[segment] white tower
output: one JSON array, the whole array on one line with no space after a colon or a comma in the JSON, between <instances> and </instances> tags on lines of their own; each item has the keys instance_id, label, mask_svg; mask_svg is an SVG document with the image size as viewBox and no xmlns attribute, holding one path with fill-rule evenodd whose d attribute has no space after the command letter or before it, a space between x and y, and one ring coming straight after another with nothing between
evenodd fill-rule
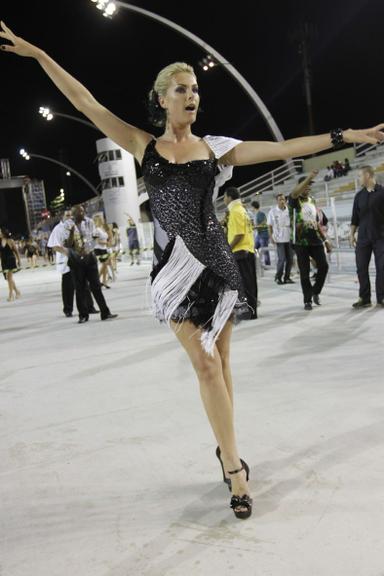
<instances>
[{"instance_id":1,"label":"white tower","mask_svg":"<svg viewBox=\"0 0 384 576\"><path fill-rule=\"evenodd\" d=\"M116 222L120 229L120 236L125 247L127 244L126 230L128 215L133 219L136 224L140 240L143 240L142 226L140 222L140 216L139 199L137 185L137 178L134 159L132 155L108 138L102 138L96 142L98 157L99 174L102 182L102 192L105 211L106 219L109 224Z\"/></svg>"}]
</instances>

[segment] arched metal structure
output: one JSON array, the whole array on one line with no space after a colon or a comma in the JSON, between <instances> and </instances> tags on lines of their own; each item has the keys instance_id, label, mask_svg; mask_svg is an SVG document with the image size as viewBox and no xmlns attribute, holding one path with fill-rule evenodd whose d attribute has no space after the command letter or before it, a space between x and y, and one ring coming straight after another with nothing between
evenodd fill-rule
<instances>
[{"instance_id":1,"label":"arched metal structure","mask_svg":"<svg viewBox=\"0 0 384 576\"><path fill-rule=\"evenodd\" d=\"M114 3L117 7L135 12L157 21L181 34L196 44L212 56L220 64L225 67L228 72L238 83L250 98L259 111L269 128L273 137L276 141L280 141L284 140L283 136L279 128L272 115L260 97L249 83L235 67L230 63L216 50L206 42L193 33L174 22L164 17L143 8L125 2L115 1Z\"/></svg>"},{"instance_id":2,"label":"arched metal structure","mask_svg":"<svg viewBox=\"0 0 384 576\"><path fill-rule=\"evenodd\" d=\"M81 174L72 167L53 158L38 154L28 152L28 156L31 158L38 158L54 163L63 167L73 173L85 183L92 191L96 196L100 196L99 192L95 186Z\"/></svg>"}]
</instances>

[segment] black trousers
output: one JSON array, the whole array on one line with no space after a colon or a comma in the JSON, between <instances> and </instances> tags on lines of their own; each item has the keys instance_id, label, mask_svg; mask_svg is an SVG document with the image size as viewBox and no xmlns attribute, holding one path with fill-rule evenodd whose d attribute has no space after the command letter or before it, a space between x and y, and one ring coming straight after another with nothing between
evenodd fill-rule
<instances>
[{"instance_id":1,"label":"black trousers","mask_svg":"<svg viewBox=\"0 0 384 576\"><path fill-rule=\"evenodd\" d=\"M295 245L295 250L297 258L300 275L301 285L304 299L304 303L311 302L313 295L319 295L322 291L329 268L324 249L322 245L316 246L301 246ZM311 284L310 277L310 260L311 256L316 261L317 268L316 280L314 285Z\"/></svg>"},{"instance_id":2,"label":"black trousers","mask_svg":"<svg viewBox=\"0 0 384 576\"><path fill-rule=\"evenodd\" d=\"M75 291L74 284L71 271L67 271L69 272L62 274L62 278L61 287L62 294L63 310L64 314L71 313L73 312L74 292Z\"/></svg>"},{"instance_id":3,"label":"black trousers","mask_svg":"<svg viewBox=\"0 0 384 576\"><path fill-rule=\"evenodd\" d=\"M63 306L63 310L64 314L71 313L73 312L74 295L75 291L75 286L72 272L68 271L67 273L62 274L62 281L61 285ZM94 303L87 281L86 286L86 303L88 312L94 308Z\"/></svg>"},{"instance_id":4,"label":"black trousers","mask_svg":"<svg viewBox=\"0 0 384 576\"><path fill-rule=\"evenodd\" d=\"M276 279L282 280L283 274L285 280L289 280L293 262L293 256L291 244L289 242L287 243L280 242L276 244L277 255L278 259L277 262Z\"/></svg>"},{"instance_id":5,"label":"black trousers","mask_svg":"<svg viewBox=\"0 0 384 576\"><path fill-rule=\"evenodd\" d=\"M369 266L371 259L372 253L374 254L376 271L376 294L377 302L381 302L384 301L384 239L380 239L374 242L360 244L358 241L356 248L356 260L357 270L360 288L359 293L360 298L366 302L370 302L371 298L371 288L369 274Z\"/></svg>"},{"instance_id":6,"label":"black trousers","mask_svg":"<svg viewBox=\"0 0 384 576\"><path fill-rule=\"evenodd\" d=\"M256 271L255 253L246 251L238 251L233 253L235 259L238 265L248 303L251 308L250 313L250 319L254 319L257 318L257 305L258 293Z\"/></svg>"},{"instance_id":7,"label":"black trousers","mask_svg":"<svg viewBox=\"0 0 384 576\"><path fill-rule=\"evenodd\" d=\"M68 261L68 265L71 270L75 287L76 295L76 302L80 317L88 317L89 313L89 302L87 305L87 287L89 283L89 288L98 305L101 314L101 318L105 318L110 312L102 293L99 277L98 266L96 257L93 252L81 258L77 253L70 251Z\"/></svg>"}]
</instances>

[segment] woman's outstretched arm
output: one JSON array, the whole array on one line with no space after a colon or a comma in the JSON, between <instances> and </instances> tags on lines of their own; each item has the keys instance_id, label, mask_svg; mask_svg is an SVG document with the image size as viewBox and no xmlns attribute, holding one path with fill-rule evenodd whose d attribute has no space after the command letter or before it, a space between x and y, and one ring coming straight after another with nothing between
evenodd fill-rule
<instances>
[{"instance_id":1,"label":"woman's outstretched arm","mask_svg":"<svg viewBox=\"0 0 384 576\"><path fill-rule=\"evenodd\" d=\"M75 107L86 116L107 136L123 148L135 156L140 163L146 146L151 139L152 135L123 121L98 102L88 90L41 49L15 35L2 21L1 24L0 37L8 40L11 44L1 44L1 50L7 52L11 52L20 56L35 58L54 83Z\"/></svg>"},{"instance_id":2,"label":"woman's outstretched arm","mask_svg":"<svg viewBox=\"0 0 384 576\"><path fill-rule=\"evenodd\" d=\"M253 164L271 161L282 160L309 155L331 148L333 146L330 133L314 136L300 137L279 142L261 141L249 141L243 142L237 145L220 160L223 164L236 166ZM384 123L371 128L363 130L356 130L350 129L343 131L343 139L346 144L359 143L367 143L376 144L384 140L384 135L382 131L384 127Z\"/></svg>"}]
</instances>

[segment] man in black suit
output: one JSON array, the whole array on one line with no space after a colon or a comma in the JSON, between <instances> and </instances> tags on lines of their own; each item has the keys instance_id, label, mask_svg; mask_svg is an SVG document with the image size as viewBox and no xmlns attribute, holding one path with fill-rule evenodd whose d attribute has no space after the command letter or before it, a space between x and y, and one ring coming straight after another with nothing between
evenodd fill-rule
<instances>
[{"instance_id":1,"label":"man in black suit","mask_svg":"<svg viewBox=\"0 0 384 576\"><path fill-rule=\"evenodd\" d=\"M373 166L365 165L359 171L359 182L362 188L355 196L351 222L350 239L351 245L356 248L356 260L357 270L360 287L358 300L352 306L357 309L371 306L371 288L369 274L369 266L372 254L374 254L376 270L376 293L377 305L384 307L384 187L376 183ZM356 233L358 229L358 236L356 241Z\"/></svg>"}]
</instances>

